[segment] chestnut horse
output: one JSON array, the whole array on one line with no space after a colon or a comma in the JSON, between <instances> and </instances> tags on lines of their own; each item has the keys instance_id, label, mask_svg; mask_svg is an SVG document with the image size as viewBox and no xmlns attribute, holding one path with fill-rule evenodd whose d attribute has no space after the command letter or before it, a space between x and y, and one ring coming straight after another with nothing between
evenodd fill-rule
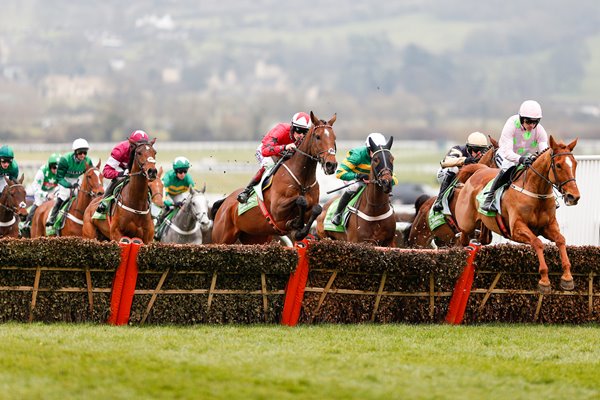
<instances>
[{"instance_id":1,"label":"chestnut horse","mask_svg":"<svg viewBox=\"0 0 600 400\"><path fill-rule=\"evenodd\" d=\"M118 242L123 237L140 238L145 245L152 241L154 233L154 225L152 219L148 197L149 189L149 183L157 179L156 157L156 151L153 146L155 139L150 142L138 142L132 153L128 168L130 172L126 181L116 199L113 209L112 216L108 216L106 220L91 219L100 199L95 199L86 210L84 218L83 236L87 238L107 238Z\"/></svg>"},{"instance_id":2,"label":"chestnut horse","mask_svg":"<svg viewBox=\"0 0 600 400\"><path fill-rule=\"evenodd\" d=\"M318 119L311 110L310 115L313 125L290 157L284 160L274 174L270 187L264 191L264 205L266 213L261 212L261 207L255 207L238 216L237 194L243 189L238 189L225 198L214 203L211 211L214 221L212 236L212 243L233 244L239 239L242 244L253 244L266 243L275 235L284 235L291 233L294 240L301 240L307 235L312 224L323 209L319 204L319 185L316 179L316 167L319 162L327 175L333 174L337 168L336 153L336 136L332 126L336 120L336 114L327 122Z\"/></svg>"},{"instance_id":3,"label":"chestnut horse","mask_svg":"<svg viewBox=\"0 0 600 400\"><path fill-rule=\"evenodd\" d=\"M407 241L408 247L415 248L450 247L457 245L459 243L457 235L460 232L455 222L454 213L457 198L462 186L460 183L454 188L454 193L449 203L451 215L445 215L445 223L432 230L431 229L428 221L430 210L437 198L437 196L432 197L423 202L423 199L418 199L415 203L416 216L410 228ZM491 145L489 149L484 153L478 163L493 168L498 168L495 158L498 143L495 139L488 135ZM483 244L488 244L491 240L491 233L484 237L479 238Z\"/></svg>"},{"instance_id":4,"label":"chestnut horse","mask_svg":"<svg viewBox=\"0 0 600 400\"><path fill-rule=\"evenodd\" d=\"M14 181L5 176L1 177L0 179L5 179L6 184L0 195L0 237L19 237L19 219L14 216L23 217L23 218L27 216L26 204L26 190L23 185L24 175L21 175L21 177L18 181Z\"/></svg>"},{"instance_id":5,"label":"chestnut horse","mask_svg":"<svg viewBox=\"0 0 600 400\"><path fill-rule=\"evenodd\" d=\"M369 138L369 147L372 154L371 169L368 183L360 197L351 209L345 232L338 232L325 230L325 219L329 208L335 199L331 199L324 205L324 211L317 219L317 235L322 238L327 237L338 240L343 240L356 243L361 242L373 244L377 246L395 247L396 221L393 208L390 203L390 196L393 184L393 166L394 158L390 150L393 142L393 136L389 140L384 146L377 146Z\"/></svg>"},{"instance_id":6,"label":"chestnut horse","mask_svg":"<svg viewBox=\"0 0 600 400\"><path fill-rule=\"evenodd\" d=\"M75 199L71 204L67 212L63 228L57 232L57 236L81 236L82 234L84 212L94 197L102 196L104 192L103 183L103 174L99 171L100 159L96 166L86 164L86 168L82 180L81 186L78 191ZM49 200L40 205L35 211L31 225L30 238L46 236L46 229L45 224L56 200Z\"/></svg>"},{"instance_id":7,"label":"chestnut horse","mask_svg":"<svg viewBox=\"0 0 600 400\"><path fill-rule=\"evenodd\" d=\"M461 240L463 245L467 245L470 237L479 221L488 229L517 242L530 244L538 256L540 279L538 286L540 292L546 294L550 292L551 285L548 276L548 269L543 252L543 244L538 234L556 243L559 250L563 271L560 287L564 290L574 290L573 278L570 271L571 266L566 250L565 238L560 232L556 217L556 206L553 188L556 188L562 195L566 206L575 205L579 201L580 195L576 182L576 172L577 162L572 152L576 145L577 139L567 145L562 142L557 142L550 136L548 149L539 154L531 166L517 172L503 195L501 205L501 213L496 216L486 216L478 212L479 203L476 197L493 178L497 175L498 171L478 164L468 166L459 172L459 179L466 184L458 195L457 205L455 213L457 222L462 232Z\"/></svg>"}]
</instances>

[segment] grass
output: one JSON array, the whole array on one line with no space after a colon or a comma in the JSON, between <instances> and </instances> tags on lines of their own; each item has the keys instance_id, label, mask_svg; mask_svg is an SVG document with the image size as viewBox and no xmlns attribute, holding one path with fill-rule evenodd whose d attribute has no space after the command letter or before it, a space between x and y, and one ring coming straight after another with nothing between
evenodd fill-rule
<instances>
[{"instance_id":1,"label":"grass","mask_svg":"<svg viewBox=\"0 0 600 400\"><path fill-rule=\"evenodd\" d=\"M481 326L411 325L381 325L301 326L294 328L270 326L121 327L85 325L0 324L0 376L1 398L180 398L243 399L404 398L501 398L509 399L598 398L600 394L600 346L600 329L596 326L487 325Z\"/></svg>"}]
</instances>

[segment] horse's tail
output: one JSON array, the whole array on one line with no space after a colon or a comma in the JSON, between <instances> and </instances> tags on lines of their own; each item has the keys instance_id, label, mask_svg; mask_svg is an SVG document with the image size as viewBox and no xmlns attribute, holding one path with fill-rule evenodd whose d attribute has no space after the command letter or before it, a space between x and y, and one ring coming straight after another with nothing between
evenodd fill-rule
<instances>
[{"instance_id":1,"label":"horse's tail","mask_svg":"<svg viewBox=\"0 0 600 400\"><path fill-rule=\"evenodd\" d=\"M226 199L227 198L223 198L214 202L211 208L210 217L211 220L215 220L214 219L218 210L222 204Z\"/></svg>"},{"instance_id":2,"label":"horse's tail","mask_svg":"<svg viewBox=\"0 0 600 400\"><path fill-rule=\"evenodd\" d=\"M477 164L471 164L463 166L460 170L457 176L457 178L461 183L465 183L474 173L483 168L490 168L486 165L482 164L475 163Z\"/></svg>"}]
</instances>

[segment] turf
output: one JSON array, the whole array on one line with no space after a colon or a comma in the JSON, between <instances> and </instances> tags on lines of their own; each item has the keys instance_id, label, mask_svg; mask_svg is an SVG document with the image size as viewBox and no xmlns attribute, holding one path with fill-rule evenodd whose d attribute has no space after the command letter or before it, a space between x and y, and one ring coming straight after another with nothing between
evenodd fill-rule
<instances>
[{"instance_id":1,"label":"turf","mask_svg":"<svg viewBox=\"0 0 600 400\"><path fill-rule=\"evenodd\" d=\"M344 325L301 326L294 328L275 326L119 327L87 325L0 324L0 398L162 398L261 399L386 398L504 398L509 399L598 398L600 394L600 328L596 325L581 326L499 325L476 326Z\"/></svg>"}]
</instances>

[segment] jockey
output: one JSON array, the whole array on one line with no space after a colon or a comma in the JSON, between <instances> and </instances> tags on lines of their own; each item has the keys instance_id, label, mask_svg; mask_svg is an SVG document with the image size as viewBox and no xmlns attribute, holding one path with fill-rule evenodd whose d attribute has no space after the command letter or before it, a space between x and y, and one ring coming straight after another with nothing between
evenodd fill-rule
<instances>
[{"instance_id":1,"label":"jockey","mask_svg":"<svg viewBox=\"0 0 600 400\"><path fill-rule=\"evenodd\" d=\"M304 112L298 112L292 117L291 124L285 123L279 123L265 135L256 151L256 157L261 166L258 171L246 187L237 197L238 202L242 203L246 203L255 185L259 183L266 168L274 165L275 161L272 157L280 157L284 151L293 151L302 141L309 130L311 125L310 116Z\"/></svg>"},{"instance_id":2,"label":"jockey","mask_svg":"<svg viewBox=\"0 0 600 400\"><path fill-rule=\"evenodd\" d=\"M18 178L19 170L17 162L14 159L14 153L12 147L7 145L3 145L0 149L0 194L6 185L5 177L11 180L16 181Z\"/></svg>"},{"instance_id":3,"label":"jockey","mask_svg":"<svg viewBox=\"0 0 600 400\"><path fill-rule=\"evenodd\" d=\"M49 158L47 163L39 168L35 176L31 186L33 191L34 198L34 202L28 214L28 215L24 225L29 226L37 208L39 206L46 201L53 199L58 189L58 184L57 175L58 165L61 156L57 153L53 153Z\"/></svg>"},{"instance_id":4,"label":"jockey","mask_svg":"<svg viewBox=\"0 0 600 400\"><path fill-rule=\"evenodd\" d=\"M103 200L111 196L114 190L119 183L123 181L124 177L128 172L127 168L133 151L137 143L149 142L149 135L143 130L136 130L130 134L128 140L123 141L114 146L106 163L103 169L103 176L106 178L111 180L100 202L98 203L97 212L105 214L107 206Z\"/></svg>"},{"instance_id":5,"label":"jockey","mask_svg":"<svg viewBox=\"0 0 600 400\"><path fill-rule=\"evenodd\" d=\"M437 174L437 178L440 185L439 193L432 209L437 212L442 211L442 198L444 193L453 181L460 168L465 165L477 163L489 145L487 138L482 132L473 132L468 137L465 145L457 145L452 147L448 152L445 157L440 163L440 167Z\"/></svg>"},{"instance_id":6,"label":"jockey","mask_svg":"<svg viewBox=\"0 0 600 400\"><path fill-rule=\"evenodd\" d=\"M373 141L376 146L383 146L387 144L386 138L380 133L370 133L365 141L365 144L350 150L344 160L340 163L336 173L336 177L344 181L349 181L356 180L354 183L347 186L339 201L338 205L332 220L332 224L336 225L340 224L343 211L355 194L368 183L369 176L371 169L371 163L372 153L369 147L369 138ZM395 175L392 180L395 185L398 181Z\"/></svg>"},{"instance_id":7,"label":"jockey","mask_svg":"<svg viewBox=\"0 0 600 400\"><path fill-rule=\"evenodd\" d=\"M196 186L192 178L188 173L188 171L191 166L190 161L186 158L181 156L175 158L172 165L173 169L167 172L162 179L164 184L165 190L169 198L164 201L165 207L159 216L156 223L157 227L161 223L169 212L174 207L180 207L189 194L189 188Z\"/></svg>"},{"instance_id":8,"label":"jockey","mask_svg":"<svg viewBox=\"0 0 600 400\"><path fill-rule=\"evenodd\" d=\"M58 189L56 202L51 212L50 219L46 222L46 226L50 226L54 225L58 212L62 206L69 198L72 193L75 194L79 186L79 177L85 172L86 164L92 165L92 161L87 155L89 148L87 140L79 138L73 142L72 147L73 151L62 156L58 163L58 167L56 176L58 181Z\"/></svg>"},{"instance_id":9,"label":"jockey","mask_svg":"<svg viewBox=\"0 0 600 400\"><path fill-rule=\"evenodd\" d=\"M499 187L502 181L502 177L510 167L517 164L530 165L534 159L532 153L540 152L544 150L548 147L548 136L543 126L539 123L542 117L542 110L540 104L533 100L526 100L521 105L518 114L509 117L504 126L499 141L499 148L496 154L496 162L500 167L500 171L494 180L490 190L486 195L484 202L480 207L483 210L489 212L496 212L493 202L494 198L494 193Z\"/></svg>"}]
</instances>

